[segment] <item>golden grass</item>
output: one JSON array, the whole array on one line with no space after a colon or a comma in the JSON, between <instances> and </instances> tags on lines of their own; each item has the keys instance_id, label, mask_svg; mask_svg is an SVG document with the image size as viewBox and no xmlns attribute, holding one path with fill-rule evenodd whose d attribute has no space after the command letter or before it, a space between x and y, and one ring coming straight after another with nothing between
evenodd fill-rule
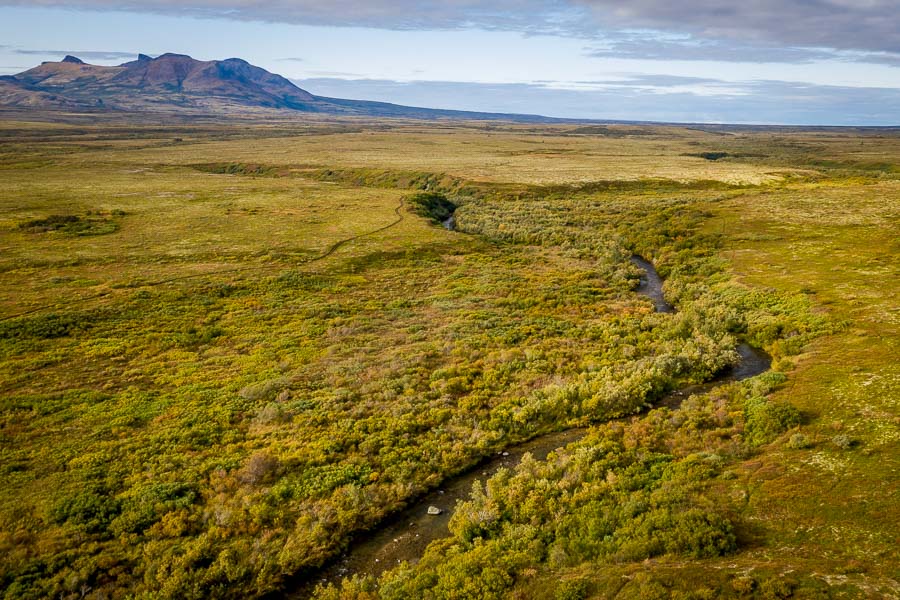
<instances>
[{"instance_id":1,"label":"golden grass","mask_svg":"<svg viewBox=\"0 0 900 600\"><path fill-rule=\"evenodd\" d=\"M540 134L515 131L475 131L465 128L427 130L401 127L391 132L370 131L337 135L307 135L295 137L232 141L188 143L121 152L135 143L131 141L117 142L112 150L100 149L82 156L79 160L116 163L181 164L192 162L215 162L226 156L235 162L287 165L367 168L398 170L419 170L449 174L472 180L535 184L565 184L603 180L637 180L647 178L662 178L680 181L711 180L737 184L754 184L777 181L792 169L731 162L715 162L684 154L697 153L699 144L716 140L711 134L681 130L673 137L663 130L654 135L627 137L588 136L558 136L552 132Z\"/></svg>"},{"instance_id":2,"label":"golden grass","mask_svg":"<svg viewBox=\"0 0 900 600\"><path fill-rule=\"evenodd\" d=\"M708 229L725 234L724 252L735 275L746 284L811 294L817 306L831 318L847 324L841 332L816 341L797 360L788 386L774 395L802 409L809 421L801 430L816 443L808 450L793 450L777 444L743 466L747 497L744 518L754 524L757 546L747 551L743 561L776 563L779 569L826 570L828 562L863 570L851 577L870 587L872 596L900 594L896 579L900 562L900 409L900 286L898 220L900 213L900 183L893 181L867 185L808 187L740 197L717 206ZM858 445L854 451L835 446L835 436L846 435Z\"/></svg>"},{"instance_id":3,"label":"golden grass","mask_svg":"<svg viewBox=\"0 0 900 600\"><path fill-rule=\"evenodd\" d=\"M739 466L737 482L721 485L727 501L742 507L742 553L713 561L663 560L599 568L593 574L611 596L642 573L702 584L710 568L729 573L805 573L851 584L875 597L900 596L900 372L899 183L900 137L849 132L744 132L723 134L668 127L610 127L608 135L571 135L576 126L430 125L333 119L228 125L202 124L167 126L124 123L93 128L74 119L70 124L0 121L0 132L25 132L44 141L8 140L0 149L0 319L36 309L132 308L140 302L178 305L194 295L206 301L214 284L261 286L245 297L199 302L183 314L161 316L163 326L146 340L140 330L70 342L50 342L37 353L7 356L1 371L9 394L41 393L58 400L72 387L120 394L121 406L98 408L83 400L71 412L41 431L30 431L27 418L15 413L5 434L25 436L41 452L59 452L72 459L67 468L81 468L92 459L94 431L138 454L140 446L127 446L132 425L109 422L109 415L148 414L146 428L174 436L195 406L218 407L204 393L235 397L242 386L299 373L314 363L330 388L301 392L340 407L344 390L392 375L406 411L418 401L405 386L404 359L448 356L462 329L477 331L484 318L507 318L514 292L577 289L591 275L590 261L558 249L532 248L515 250L444 230L399 206L409 191L346 186L290 177L227 176L200 172L189 165L222 161L281 166L384 169L445 173L474 181L523 184L572 184L590 181L664 178L680 182L709 180L749 186L703 205L711 214L703 229L722 238L720 251L732 275L746 285L809 294L817 310L845 325L837 334L817 340L790 364L789 383L774 395L802 409L808 422L800 429L815 442L810 449L790 449L781 438ZM84 237L22 230L19 224L56 214L90 215L115 221L118 232ZM248 426L239 449L244 454L268 447L302 456L308 440L262 419ZM4 506L7 515L18 515L17 495L40 498L44 487L65 487L64 469L48 462L32 480L11 471ZM632 301L607 299L568 306L557 298L558 322L590 323L605 311L628 313ZM199 345L165 340L215 323L232 332L226 343ZM265 288L269 279L293 270L321 287L276 294ZM128 395L143 387L169 393L182 385L185 407ZM334 441L335 423L308 424L298 418L320 447ZM513 326L542 317L540 306L517 312ZM569 349L556 340L573 364L590 359L587 348ZM43 549L65 545L62 529L47 531ZM736 156L716 162L689 155L707 151L727 151ZM347 414L385 409L367 396ZM211 410L223 432L232 427L226 410ZM128 327L154 329L158 324L138 315ZM507 356L499 351L483 358L486 365L502 364ZM208 504L237 510L222 493ZM520 383L528 389L548 383L538 376ZM153 464L146 473L166 473L177 467ZM855 446L844 450L834 440L845 435ZM197 452L214 461L216 448ZM399 266L382 258L404 256Z\"/></svg>"}]
</instances>

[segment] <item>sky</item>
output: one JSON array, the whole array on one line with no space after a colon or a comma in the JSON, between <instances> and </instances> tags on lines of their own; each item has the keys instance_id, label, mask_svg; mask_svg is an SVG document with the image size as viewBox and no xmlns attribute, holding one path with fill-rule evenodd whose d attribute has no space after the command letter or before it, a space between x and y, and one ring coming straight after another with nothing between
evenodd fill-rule
<instances>
[{"instance_id":1,"label":"sky","mask_svg":"<svg viewBox=\"0 0 900 600\"><path fill-rule=\"evenodd\" d=\"M68 53L94 64L118 64L134 58L138 52L155 55L173 51L205 60L238 57L289 78L314 94L449 109L523 113L572 118L707 123L711 122L822 125L900 125L900 0L681 0L488 0L329 0L0 0L0 75L20 72L47 60L59 60Z\"/></svg>"}]
</instances>

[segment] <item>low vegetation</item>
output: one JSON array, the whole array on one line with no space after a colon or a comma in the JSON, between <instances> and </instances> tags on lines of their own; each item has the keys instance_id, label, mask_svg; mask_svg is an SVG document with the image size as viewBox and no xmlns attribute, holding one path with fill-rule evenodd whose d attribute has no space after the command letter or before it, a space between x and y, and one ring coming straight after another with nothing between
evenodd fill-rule
<instances>
[{"instance_id":1,"label":"low vegetation","mask_svg":"<svg viewBox=\"0 0 900 600\"><path fill-rule=\"evenodd\" d=\"M0 309L0 432L3 438L0 540L4 597L247 597L279 592L314 579L320 566L385 517L487 456L550 431L590 424L588 436L542 460L531 458L478 484L453 513L447 537L432 544L420 559L372 578L361 573L314 591L319 598L631 597L818 594L885 595L896 591L895 519L873 527L866 511L895 514L896 408L889 403L896 385L887 349L896 339L895 307L864 292L856 277L891 264L897 240L874 246L865 241L895 222L898 188L889 171L816 168L790 137L761 132L723 141L716 135L659 127L621 135L513 126L490 133L462 125L451 131L396 124L396 131L347 132L340 123L333 134L271 138L267 126L235 142L189 128L123 135L92 142L81 135L6 142L0 154L8 195L0 208ZM686 398L679 408L653 407L667 392L710 379L736 362L738 341L764 348L773 356L773 372ZM635 252L655 262L677 313L661 314L634 291L641 273L628 260ZM820 503L826 478L850 472L875 486L863 490L871 509ZM832 234L833 258L777 267L779 253L813 256L807 215ZM810 133L798 140L821 148L819 158L853 165L845 142ZM885 160L899 155L897 138L858 135ZM841 376L821 376L835 347L851 352ZM116 229L86 240L67 228L110 222ZM841 210L838 193L867 199L875 191L884 199ZM839 522L843 537L804 537L800 527L820 532ZM453 213L458 232L437 225ZM688 153L725 152L714 162ZM665 161L648 153L666 143ZM813 203L823 193L828 210Z\"/></svg>"},{"instance_id":2,"label":"low vegetation","mask_svg":"<svg viewBox=\"0 0 900 600\"><path fill-rule=\"evenodd\" d=\"M24 221L18 225L19 229L33 233L56 232L76 236L85 236L109 234L118 230L118 225L115 220L99 215L83 217L76 215L51 215L47 217ZM117 210L115 216L125 215L124 211Z\"/></svg>"}]
</instances>

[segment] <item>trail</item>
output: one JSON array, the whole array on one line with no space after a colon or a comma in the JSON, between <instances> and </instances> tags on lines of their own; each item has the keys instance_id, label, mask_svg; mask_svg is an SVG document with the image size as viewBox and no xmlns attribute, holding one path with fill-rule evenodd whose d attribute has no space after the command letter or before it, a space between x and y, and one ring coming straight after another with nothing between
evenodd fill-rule
<instances>
[{"instance_id":1,"label":"trail","mask_svg":"<svg viewBox=\"0 0 900 600\"><path fill-rule=\"evenodd\" d=\"M327 248L324 252L317 256L300 263L296 266L304 266L318 262L327 258L343 246L357 240L377 234L392 228L401 223L405 217L402 211L405 206L405 201L401 198L394 212L397 218L390 223L377 229L337 241ZM276 268L272 265L260 266L241 267L169 278L140 284L128 288L135 289L153 287L196 278L239 273L260 272ZM49 305L44 305L12 315L0 317L0 323L44 311L53 310L104 298L113 294L113 291L106 291L92 296L82 297Z\"/></svg>"}]
</instances>

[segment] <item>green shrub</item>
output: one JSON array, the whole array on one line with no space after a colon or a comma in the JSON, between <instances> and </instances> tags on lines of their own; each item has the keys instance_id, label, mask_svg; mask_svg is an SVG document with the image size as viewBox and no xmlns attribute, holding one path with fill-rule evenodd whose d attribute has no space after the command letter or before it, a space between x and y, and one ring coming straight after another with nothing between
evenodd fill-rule
<instances>
[{"instance_id":1,"label":"green shrub","mask_svg":"<svg viewBox=\"0 0 900 600\"><path fill-rule=\"evenodd\" d=\"M280 174L282 169L276 166L255 164L239 163L208 163L192 165L194 168L200 171L213 174L222 174L252 176L263 177L276 177Z\"/></svg>"},{"instance_id":2,"label":"green shrub","mask_svg":"<svg viewBox=\"0 0 900 600\"><path fill-rule=\"evenodd\" d=\"M45 218L30 220L19 224L18 228L33 233L58 232L70 235L83 236L101 235L116 232L119 227L115 221L101 217L84 218L76 215L52 215Z\"/></svg>"},{"instance_id":3,"label":"green shrub","mask_svg":"<svg viewBox=\"0 0 900 600\"><path fill-rule=\"evenodd\" d=\"M673 512L667 509L659 509L647 513L616 532L616 537L622 537L621 547L617 554L622 559L632 561L645 559L664 554L671 554L702 558L721 556L734 551L738 547L732 524L722 516L693 508L683 512Z\"/></svg>"},{"instance_id":4,"label":"green shrub","mask_svg":"<svg viewBox=\"0 0 900 600\"><path fill-rule=\"evenodd\" d=\"M562 581L557 588L554 595L555 600L583 600L588 597L589 587L588 581L580 579Z\"/></svg>"},{"instance_id":5,"label":"green shrub","mask_svg":"<svg viewBox=\"0 0 900 600\"><path fill-rule=\"evenodd\" d=\"M106 531L111 522L119 513L121 509L120 503L105 490L101 488L88 488L79 491L75 495L64 498L57 503L51 512L51 519L57 523L68 523L88 533L101 533Z\"/></svg>"},{"instance_id":6,"label":"green shrub","mask_svg":"<svg viewBox=\"0 0 900 600\"><path fill-rule=\"evenodd\" d=\"M21 318L0 322L0 339L49 339L65 337L88 327L91 319L88 315L64 314L52 313L48 314Z\"/></svg>"},{"instance_id":7,"label":"green shrub","mask_svg":"<svg viewBox=\"0 0 900 600\"><path fill-rule=\"evenodd\" d=\"M778 402L772 402L762 397L754 397L745 402L745 427L746 441L750 444L755 446L767 443L780 434L801 423L801 416L798 410L789 404Z\"/></svg>"},{"instance_id":8,"label":"green shrub","mask_svg":"<svg viewBox=\"0 0 900 600\"><path fill-rule=\"evenodd\" d=\"M415 213L427 218L442 222L450 217L456 209L456 205L443 195L438 193L430 192L426 192L417 194L409 199Z\"/></svg>"},{"instance_id":9,"label":"green shrub","mask_svg":"<svg viewBox=\"0 0 900 600\"><path fill-rule=\"evenodd\" d=\"M131 533L142 533L161 518L165 513L191 506L197 498L197 490L195 485L181 482L159 482L129 490L128 496L120 502L121 513L110 523L110 529L114 534Z\"/></svg>"}]
</instances>

